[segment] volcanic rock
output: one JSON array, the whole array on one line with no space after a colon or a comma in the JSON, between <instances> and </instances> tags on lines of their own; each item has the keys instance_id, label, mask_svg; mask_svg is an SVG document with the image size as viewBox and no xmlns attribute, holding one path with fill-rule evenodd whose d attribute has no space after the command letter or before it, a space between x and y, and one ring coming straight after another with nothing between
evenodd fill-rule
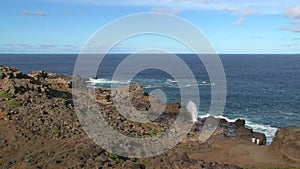
<instances>
[{"instance_id":1,"label":"volcanic rock","mask_svg":"<svg viewBox=\"0 0 300 169\"><path fill-rule=\"evenodd\" d=\"M291 161L298 162L300 162L300 128L298 127L287 127L289 128L284 128L277 131L275 135L275 138L273 138L273 142L271 144L271 149L274 151L281 152L283 157Z\"/></svg>"}]
</instances>

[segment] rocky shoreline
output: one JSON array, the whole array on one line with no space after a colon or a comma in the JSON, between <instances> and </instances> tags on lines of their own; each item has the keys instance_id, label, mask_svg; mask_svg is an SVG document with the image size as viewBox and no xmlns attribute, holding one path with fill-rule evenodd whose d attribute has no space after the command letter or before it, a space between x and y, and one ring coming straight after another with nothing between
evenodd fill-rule
<instances>
[{"instance_id":1,"label":"rocky shoreline","mask_svg":"<svg viewBox=\"0 0 300 169\"><path fill-rule=\"evenodd\" d=\"M100 147L91 140L83 130L75 112L72 97L72 78L42 71L36 71L29 74L24 74L14 68L0 66L0 168L201 168L238 168L242 167L257 168L276 166L300 166L300 127L292 127L281 129L277 132L273 142L270 146L265 146L266 138L264 134L255 132L245 127L245 121L241 119L234 122L229 122L224 119L219 120L217 128L209 139L203 143L199 141L199 134L206 120L213 117L199 119L185 139L172 149L158 156L138 159L119 156L109 152ZM88 88L86 93L94 93L102 114L110 126L122 133L131 137L154 137L163 132L172 125L180 110L188 111L178 103L166 104L160 103L159 99L145 93L140 85L134 84L129 86L131 104L138 110L146 110L153 109L153 113L148 116L156 116L155 111L163 109L163 113L152 124L142 123L134 123L121 115L113 104L112 98L123 99L122 93L125 89L121 88L113 92L107 89L96 89L91 92ZM252 138L260 139L260 146L251 142ZM158 103L154 106L149 103L151 99ZM126 108L122 107L123 111L127 112ZM81 85L85 85L84 78Z\"/></svg>"}]
</instances>

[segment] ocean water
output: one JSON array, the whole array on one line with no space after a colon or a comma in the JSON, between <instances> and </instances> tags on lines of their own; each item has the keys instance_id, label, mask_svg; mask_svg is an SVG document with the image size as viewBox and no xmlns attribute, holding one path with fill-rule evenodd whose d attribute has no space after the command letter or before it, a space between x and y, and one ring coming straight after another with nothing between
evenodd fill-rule
<instances>
[{"instance_id":1,"label":"ocean water","mask_svg":"<svg viewBox=\"0 0 300 169\"><path fill-rule=\"evenodd\" d=\"M230 121L241 118L246 120L246 125L256 131L262 132L266 134L268 143L270 143L277 129L289 126L300 126L300 55L219 55L225 71L227 84L227 96L225 109L222 116ZM180 102L180 92L177 81L170 75L163 71L155 69L147 69L140 72L130 81L111 81L114 72L122 60L126 58L127 54L112 54L105 57L99 68L97 75L99 79L96 86L101 87L110 87L111 83L125 85L132 83L140 83L143 87L145 91L149 93L156 89L164 90L166 97L165 102ZM78 55L72 54L55 54L51 55L41 54L0 54L0 64L2 65L15 67L25 73L29 73L34 70L43 70L72 76L75 63ZM180 57L189 67L197 80L200 93L201 103L199 109L199 116L203 117L207 116L210 103L211 84L205 68L200 60L194 55L187 55L181 54ZM188 83L185 87L191 87Z\"/></svg>"}]
</instances>

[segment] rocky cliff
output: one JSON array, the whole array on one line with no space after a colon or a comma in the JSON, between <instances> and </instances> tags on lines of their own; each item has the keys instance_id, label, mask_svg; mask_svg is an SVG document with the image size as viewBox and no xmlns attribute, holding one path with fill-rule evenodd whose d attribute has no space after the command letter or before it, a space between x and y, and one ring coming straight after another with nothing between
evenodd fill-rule
<instances>
[{"instance_id":1,"label":"rocky cliff","mask_svg":"<svg viewBox=\"0 0 300 169\"><path fill-rule=\"evenodd\" d=\"M230 140L238 144L251 144L251 146L260 147L251 143L251 137L262 139L261 145L265 143L265 138L264 134L254 132L245 127L245 121L239 120L233 123L221 119L214 134L205 143L199 142L199 134L206 119L200 119L182 142L172 149L158 156L140 159L117 156L103 149L93 142L84 132L75 112L72 97L72 78L42 71L36 71L30 74L24 74L16 69L0 66L0 168L238 168L239 163L230 163L230 165L223 161L218 162L214 159L196 158L192 154L199 153L206 154L217 149L221 142ZM181 109L189 113L180 103L162 104L157 97L149 96L145 93L140 85L135 84L129 86L131 104L138 110L150 110L149 117L157 117L156 111L163 110L157 119L150 124L144 123L135 123L127 119L118 112L113 102L123 98L124 87L113 91L106 89L95 89L93 92L103 116L114 129L131 137L153 137L169 128ZM285 159L293 161L289 164L296 165L299 158L299 137L292 137L299 134L297 129L284 129L277 134L271 147L274 152L280 151ZM150 100L156 104L150 104ZM126 106L122 110L126 112Z\"/></svg>"}]
</instances>

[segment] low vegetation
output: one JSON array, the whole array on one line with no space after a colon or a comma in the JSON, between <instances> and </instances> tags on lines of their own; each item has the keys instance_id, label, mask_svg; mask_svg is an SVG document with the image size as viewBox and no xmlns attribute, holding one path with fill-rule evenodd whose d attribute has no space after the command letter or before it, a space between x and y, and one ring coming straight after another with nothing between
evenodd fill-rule
<instances>
[{"instance_id":1,"label":"low vegetation","mask_svg":"<svg viewBox=\"0 0 300 169\"><path fill-rule=\"evenodd\" d=\"M14 96L6 92L2 91L1 93L0 91L0 98L11 98Z\"/></svg>"},{"instance_id":2,"label":"low vegetation","mask_svg":"<svg viewBox=\"0 0 300 169\"><path fill-rule=\"evenodd\" d=\"M110 158L117 161L118 163L122 163L129 159L129 158L116 155L116 154L111 153L107 156Z\"/></svg>"},{"instance_id":3,"label":"low vegetation","mask_svg":"<svg viewBox=\"0 0 300 169\"><path fill-rule=\"evenodd\" d=\"M152 131L149 131L148 133L151 137L155 137L156 135L156 133Z\"/></svg>"},{"instance_id":4,"label":"low vegetation","mask_svg":"<svg viewBox=\"0 0 300 169\"><path fill-rule=\"evenodd\" d=\"M6 103L7 105L13 108L15 108L19 106L19 103L15 100L8 100Z\"/></svg>"},{"instance_id":5,"label":"low vegetation","mask_svg":"<svg viewBox=\"0 0 300 169\"><path fill-rule=\"evenodd\" d=\"M186 149L187 147L187 145L182 143L177 146L182 149Z\"/></svg>"}]
</instances>

